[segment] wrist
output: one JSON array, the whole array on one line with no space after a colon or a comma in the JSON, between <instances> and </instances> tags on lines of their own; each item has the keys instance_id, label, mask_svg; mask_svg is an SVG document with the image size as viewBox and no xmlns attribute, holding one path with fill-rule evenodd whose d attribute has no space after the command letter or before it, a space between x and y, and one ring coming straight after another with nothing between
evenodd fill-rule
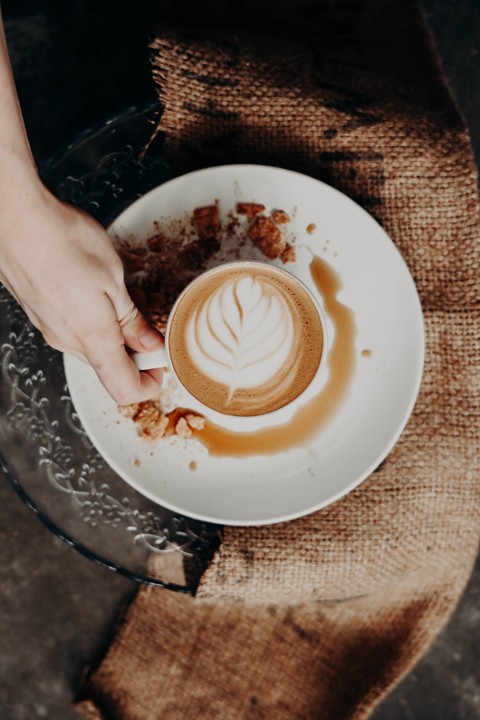
<instances>
[{"instance_id":1,"label":"wrist","mask_svg":"<svg viewBox=\"0 0 480 720\"><path fill-rule=\"evenodd\" d=\"M52 195L43 184L40 179L33 161L26 158L17 157L12 154L8 155L0 149L0 224L4 227L16 222L28 214L35 213L49 205L54 199Z\"/></svg>"}]
</instances>

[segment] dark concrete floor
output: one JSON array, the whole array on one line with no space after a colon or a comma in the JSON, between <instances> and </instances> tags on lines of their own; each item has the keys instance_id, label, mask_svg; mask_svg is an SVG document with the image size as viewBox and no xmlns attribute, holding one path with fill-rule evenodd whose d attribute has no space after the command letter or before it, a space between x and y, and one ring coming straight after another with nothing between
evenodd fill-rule
<instances>
[{"instance_id":1,"label":"dark concrete floor","mask_svg":"<svg viewBox=\"0 0 480 720\"><path fill-rule=\"evenodd\" d=\"M6 481L0 480L0 720L75 720L72 702L83 667L101 656L109 641L117 611L135 592L135 584L88 561L50 533L23 504ZM2 6L23 108L35 156L40 163L82 129L128 105L146 102L154 97L147 69L145 19L155 2L136 3L133 16L131 3L85 0L37 2L33 0L4 0ZM480 567L479 563L452 619L423 660L374 714L375 720L480 720ZM480 6L477 0L422 0L453 91L470 128L476 156L480 163ZM94 74L84 72L86 58L98 68ZM109 33L104 33L107 18Z\"/></svg>"}]
</instances>

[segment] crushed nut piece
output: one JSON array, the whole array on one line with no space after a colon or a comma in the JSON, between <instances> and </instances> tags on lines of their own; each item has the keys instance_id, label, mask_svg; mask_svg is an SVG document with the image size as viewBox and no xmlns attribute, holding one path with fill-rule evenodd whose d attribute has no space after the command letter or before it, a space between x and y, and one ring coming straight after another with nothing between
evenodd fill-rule
<instances>
[{"instance_id":1,"label":"crushed nut piece","mask_svg":"<svg viewBox=\"0 0 480 720\"><path fill-rule=\"evenodd\" d=\"M203 430L205 426L205 418L201 416L193 414L194 413L190 413L185 416L186 421L190 427L195 430Z\"/></svg>"},{"instance_id":2,"label":"crushed nut piece","mask_svg":"<svg viewBox=\"0 0 480 720\"><path fill-rule=\"evenodd\" d=\"M296 253L294 247L287 243L285 249L281 254L280 258L283 263L294 262L296 259Z\"/></svg>"},{"instance_id":3,"label":"crushed nut piece","mask_svg":"<svg viewBox=\"0 0 480 720\"><path fill-rule=\"evenodd\" d=\"M254 243L267 258L272 259L276 259L281 256L282 252L286 249L286 242L281 232L270 217L258 216L248 230L248 235Z\"/></svg>"},{"instance_id":4,"label":"crushed nut piece","mask_svg":"<svg viewBox=\"0 0 480 720\"><path fill-rule=\"evenodd\" d=\"M189 439L192 435L192 431L185 417L181 417L176 424L175 431L176 435L183 439Z\"/></svg>"},{"instance_id":5,"label":"crushed nut piece","mask_svg":"<svg viewBox=\"0 0 480 720\"><path fill-rule=\"evenodd\" d=\"M195 208L193 212L192 221L196 228L201 239L215 237L220 228L220 223L218 207L217 204L213 205Z\"/></svg>"},{"instance_id":6,"label":"crushed nut piece","mask_svg":"<svg viewBox=\"0 0 480 720\"><path fill-rule=\"evenodd\" d=\"M138 410L132 419L137 424L139 435L152 439L160 439L165 435L169 422L168 418L150 401L145 401L138 404Z\"/></svg>"},{"instance_id":7,"label":"crushed nut piece","mask_svg":"<svg viewBox=\"0 0 480 720\"><path fill-rule=\"evenodd\" d=\"M236 206L236 210L238 214L242 215L246 215L248 220L252 220L258 215L265 211L265 206L262 204L250 202L238 202Z\"/></svg>"},{"instance_id":8,"label":"crushed nut piece","mask_svg":"<svg viewBox=\"0 0 480 720\"><path fill-rule=\"evenodd\" d=\"M122 405L118 406L120 411L123 416L129 419L133 419L138 411L138 404L131 404L129 405Z\"/></svg>"},{"instance_id":9,"label":"crushed nut piece","mask_svg":"<svg viewBox=\"0 0 480 720\"><path fill-rule=\"evenodd\" d=\"M274 210L271 214L271 218L277 225L289 223L291 219L290 217L285 211L281 210Z\"/></svg>"}]
</instances>

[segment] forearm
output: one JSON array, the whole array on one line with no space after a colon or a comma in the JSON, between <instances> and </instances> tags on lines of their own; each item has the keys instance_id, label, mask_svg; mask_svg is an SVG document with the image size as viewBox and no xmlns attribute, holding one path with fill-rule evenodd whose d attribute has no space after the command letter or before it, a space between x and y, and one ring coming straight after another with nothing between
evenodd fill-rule
<instances>
[{"instance_id":1,"label":"forearm","mask_svg":"<svg viewBox=\"0 0 480 720\"><path fill-rule=\"evenodd\" d=\"M107 233L90 217L56 199L39 180L27 137L12 75L2 23L0 16L0 280L18 300L30 319L53 347L86 360L92 364L107 389L120 404L144 400L158 393L160 376L139 372L124 345L136 350L152 350L162 345L163 339L149 324L134 305L124 283L122 264Z\"/></svg>"},{"instance_id":2,"label":"forearm","mask_svg":"<svg viewBox=\"0 0 480 720\"><path fill-rule=\"evenodd\" d=\"M19 207L22 203L39 200L45 192L39 180L27 137L15 86L8 54L2 19L0 14L0 206L2 214L12 209L12 199L15 198L14 207Z\"/></svg>"}]
</instances>

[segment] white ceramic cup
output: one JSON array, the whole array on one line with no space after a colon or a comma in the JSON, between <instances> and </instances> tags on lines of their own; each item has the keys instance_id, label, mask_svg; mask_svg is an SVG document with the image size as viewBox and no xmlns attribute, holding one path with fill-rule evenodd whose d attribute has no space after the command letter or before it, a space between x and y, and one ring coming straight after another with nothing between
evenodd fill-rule
<instances>
[{"instance_id":1,"label":"white ceramic cup","mask_svg":"<svg viewBox=\"0 0 480 720\"><path fill-rule=\"evenodd\" d=\"M326 377L325 358L327 354L327 324L321 307L307 286L297 278L285 270L261 261L244 260L226 263L202 273L187 285L175 301L168 318L165 334L165 343L164 347L152 352L134 352L132 356L139 370L147 370L157 368L165 368L171 373L183 395L183 405L228 430L239 432L250 432L285 423L291 419L298 407L306 402L316 394L325 381ZM232 415L214 410L190 393L184 385L175 370L169 351L169 340L172 326L175 322L176 309L185 296L194 288L195 284L208 275L223 271L227 266L232 268L265 267L266 264L278 273L288 275L288 281L297 285L305 291L310 298L317 312L323 335L323 343L319 366L314 376L306 388L288 404L269 412L247 416Z\"/></svg>"}]
</instances>

